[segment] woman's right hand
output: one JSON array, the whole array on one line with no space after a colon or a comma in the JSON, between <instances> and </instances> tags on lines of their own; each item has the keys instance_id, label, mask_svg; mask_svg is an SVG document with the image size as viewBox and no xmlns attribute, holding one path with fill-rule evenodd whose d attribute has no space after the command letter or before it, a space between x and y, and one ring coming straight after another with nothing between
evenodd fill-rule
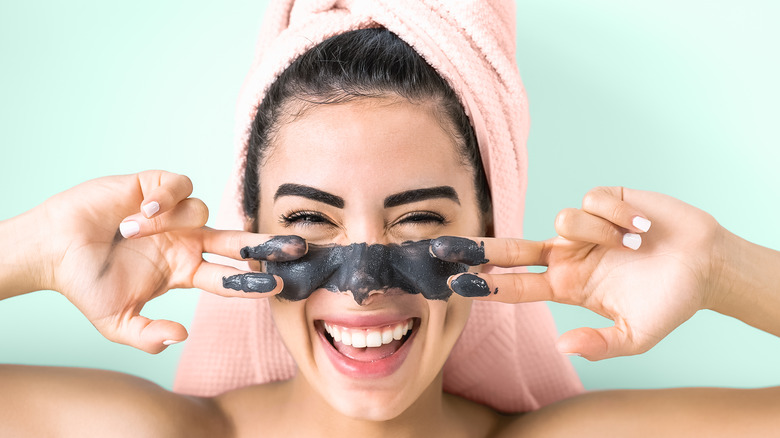
<instances>
[{"instance_id":1,"label":"woman's right hand","mask_svg":"<svg viewBox=\"0 0 780 438\"><path fill-rule=\"evenodd\" d=\"M306 253L306 241L296 236L269 236L240 231L217 231L204 226L208 217L208 209L201 200L189 197L193 186L186 176L160 171L146 171L138 174L106 177L91 180L54 196L26 214L14 229L35 238L30 243L40 242L41 249L34 273L39 279L34 289L51 289L60 292L78 308L107 339L156 354L171 344L183 341L188 335L182 324L167 320L151 320L139 314L146 302L174 288L197 288L228 297L266 297L282 291L282 279L264 273L246 272L227 266L206 262L202 253L212 253L240 260L246 258L276 260L294 260Z\"/></svg>"}]
</instances>

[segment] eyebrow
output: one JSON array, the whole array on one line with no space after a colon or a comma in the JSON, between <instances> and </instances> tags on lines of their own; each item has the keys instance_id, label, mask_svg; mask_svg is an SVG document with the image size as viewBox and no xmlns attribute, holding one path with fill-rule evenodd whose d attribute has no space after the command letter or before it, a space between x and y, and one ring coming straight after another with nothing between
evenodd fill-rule
<instances>
[{"instance_id":1,"label":"eyebrow","mask_svg":"<svg viewBox=\"0 0 780 438\"><path fill-rule=\"evenodd\" d=\"M285 196L297 196L306 198L333 206L337 208L344 208L345 202L343 198L315 188L309 186L287 183L279 186L274 196L274 200L276 200L280 197Z\"/></svg>"},{"instance_id":2,"label":"eyebrow","mask_svg":"<svg viewBox=\"0 0 780 438\"><path fill-rule=\"evenodd\" d=\"M450 186L439 186L435 187L410 190L391 195L385 198L384 203L384 208L390 208L405 204L436 198L443 198L450 199L460 205L459 198L454 188Z\"/></svg>"}]
</instances>

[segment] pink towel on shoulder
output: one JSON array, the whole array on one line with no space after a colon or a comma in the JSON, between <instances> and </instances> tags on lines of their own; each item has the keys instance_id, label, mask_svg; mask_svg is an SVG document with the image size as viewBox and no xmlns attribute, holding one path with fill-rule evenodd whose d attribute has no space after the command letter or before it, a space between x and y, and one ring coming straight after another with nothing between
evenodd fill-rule
<instances>
[{"instance_id":1,"label":"pink towel on shoulder","mask_svg":"<svg viewBox=\"0 0 780 438\"><path fill-rule=\"evenodd\" d=\"M272 2L265 17L252 67L241 91L237 108L235 170L226 190L217 223L220 229L244 229L240 200L248 129L266 89L297 56L331 36L355 29L380 26L387 28L408 43L449 82L461 100L474 127L491 190L496 237L521 237L527 166L526 145L529 124L526 95L515 62L514 2L493 0L448 1L444 0L286 0ZM527 411L583 391L582 386L568 360L557 352L553 343L558 334L545 303L511 305L477 301L464 331L444 367L444 390L507 412ZM199 395L212 395L243 386L286 379L295 375L296 366L282 343L271 318L267 300L226 299L209 294L202 294L175 382L175 391ZM246 264L233 264L247 270Z\"/></svg>"}]
</instances>

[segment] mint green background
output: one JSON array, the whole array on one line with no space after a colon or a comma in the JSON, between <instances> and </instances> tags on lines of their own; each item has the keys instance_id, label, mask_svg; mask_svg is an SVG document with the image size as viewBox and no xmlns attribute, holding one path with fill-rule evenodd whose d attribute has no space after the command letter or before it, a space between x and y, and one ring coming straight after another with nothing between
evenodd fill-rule
<instances>
[{"instance_id":1,"label":"mint green background","mask_svg":"<svg viewBox=\"0 0 780 438\"><path fill-rule=\"evenodd\" d=\"M664 0L651 2L535 0L518 3L518 59L531 101L530 177L525 236L536 240L552 237L555 213L565 207L578 205L585 191L596 185L618 185L664 192L707 210L731 230L750 240L779 250L780 138L779 79L780 7L775 1L696 1ZM48 1L4 2L0 3L0 183L0 220L17 215L56 193L92 177L160 168L190 175L196 192L215 212L231 167L233 110L240 85L249 66L266 1L168 1L162 2ZM656 387L687 385L759 386L780 384L780 340L729 318L703 311L645 355L593 363L572 359L587 388ZM176 345L156 357L104 340L81 314L57 293L41 292L7 300L0 305L0 362L98 367L123 371L148 378L170 388L182 346ZM194 290L172 291L146 306L145 315L190 323L198 295ZM551 304L561 331L584 325L603 326L607 322L585 310Z\"/></svg>"}]
</instances>

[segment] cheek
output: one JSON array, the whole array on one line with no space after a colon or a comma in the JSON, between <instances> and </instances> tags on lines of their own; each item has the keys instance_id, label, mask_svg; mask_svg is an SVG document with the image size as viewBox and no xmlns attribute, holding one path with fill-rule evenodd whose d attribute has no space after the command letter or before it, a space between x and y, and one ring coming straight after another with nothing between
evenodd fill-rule
<instances>
[{"instance_id":1,"label":"cheek","mask_svg":"<svg viewBox=\"0 0 780 438\"><path fill-rule=\"evenodd\" d=\"M311 341L306 315L306 300L295 302L286 301L271 297L269 300L271 310L271 314L275 325L285 345L298 364L303 362L304 358L301 355L311 351L310 345Z\"/></svg>"},{"instance_id":2,"label":"cheek","mask_svg":"<svg viewBox=\"0 0 780 438\"><path fill-rule=\"evenodd\" d=\"M456 339L459 337L465 326L470 314L473 301L470 299L453 294L449 299L447 307L447 322L453 326L453 332L456 332Z\"/></svg>"},{"instance_id":3,"label":"cheek","mask_svg":"<svg viewBox=\"0 0 780 438\"><path fill-rule=\"evenodd\" d=\"M430 329L429 336L433 337L428 341L437 346L437 362L437 366L443 366L451 351L464 329L470 314L472 304L472 300L453 294L447 302L437 301L431 301L429 305L430 311L430 316L429 321Z\"/></svg>"}]
</instances>

